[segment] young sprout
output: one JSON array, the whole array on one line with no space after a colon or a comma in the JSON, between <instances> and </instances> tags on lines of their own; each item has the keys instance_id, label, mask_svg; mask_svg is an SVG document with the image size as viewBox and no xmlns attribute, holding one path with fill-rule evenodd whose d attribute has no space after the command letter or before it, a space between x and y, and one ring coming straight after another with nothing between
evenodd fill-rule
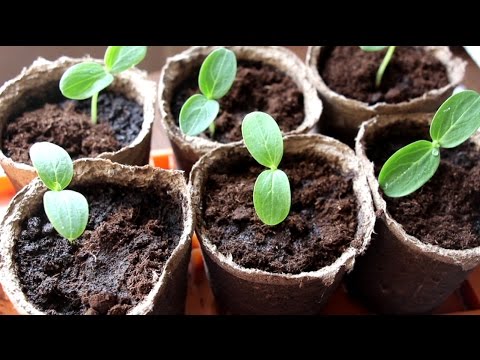
<instances>
[{"instance_id":1,"label":"young sprout","mask_svg":"<svg viewBox=\"0 0 480 360\"><path fill-rule=\"evenodd\" d=\"M209 54L205 59L201 66L198 81L199 87L202 94L196 94L190 97L183 105L180 112L179 121L180 128L183 133L187 135L194 136L199 134L209 128L211 135L213 136L215 129L214 121L218 114L219 110L219 105L218 100L227 94L233 83L236 75L237 67L236 55L230 50L223 48L218 48Z\"/></svg>"},{"instance_id":2,"label":"young sprout","mask_svg":"<svg viewBox=\"0 0 480 360\"><path fill-rule=\"evenodd\" d=\"M388 65L390 61L395 50L396 46L389 46L388 45L388 49L384 58L378 70L377 71L375 83L376 88L379 88L381 83L382 78L386 68ZM360 47L363 51L370 52L374 52L384 50L387 46L360 46Z\"/></svg>"},{"instance_id":3,"label":"young sprout","mask_svg":"<svg viewBox=\"0 0 480 360\"><path fill-rule=\"evenodd\" d=\"M54 144L47 142L40 142L34 144L30 149L30 157L39 177L49 190L44 194L43 201L45 213L55 229L59 234L67 239L72 243L76 239L82 235L87 225L89 213L89 208L86 198L80 193L70 190L64 190L70 183L74 174L72 161L68 153L62 148Z\"/></svg>"},{"instance_id":4,"label":"young sprout","mask_svg":"<svg viewBox=\"0 0 480 360\"><path fill-rule=\"evenodd\" d=\"M76 100L82 100L92 98L91 103L91 120L95 125L97 121L97 106L98 94L112 83L115 75L128 69L136 65L142 61L146 55L147 50L147 46L109 46L106 51L104 58L104 65L91 61L80 63L69 68L62 76L59 86L62 93L65 97Z\"/></svg>"},{"instance_id":5,"label":"young sprout","mask_svg":"<svg viewBox=\"0 0 480 360\"><path fill-rule=\"evenodd\" d=\"M282 171L277 168L283 156L283 141L281 132L275 120L268 114L261 112L253 112L245 116L242 125L242 135L247 149L255 160L262 165L268 168L259 175L254 186L253 197L254 207L257 214L261 221L268 225L276 225L282 222L287 216L290 210L291 202L291 195L290 184L287 175Z\"/></svg>"},{"instance_id":6,"label":"young sprout","mask_svg":"<svg viewBox=\"0 0 480 360\"><path fill-rule=\"evenodd\" d=\"M381 170L378 179L380 186L385 194L390 197L401 197L411 194L425 184L435 173L440 163L440 148L453 148L464 142L477 131L480 126L480 94L474 91L468 90L456 94L447 99L439 108L433 118L430 128L430 135L433 141L420 140L412 143L398 150L386 161Z\"/></svg>"}]
</instances>

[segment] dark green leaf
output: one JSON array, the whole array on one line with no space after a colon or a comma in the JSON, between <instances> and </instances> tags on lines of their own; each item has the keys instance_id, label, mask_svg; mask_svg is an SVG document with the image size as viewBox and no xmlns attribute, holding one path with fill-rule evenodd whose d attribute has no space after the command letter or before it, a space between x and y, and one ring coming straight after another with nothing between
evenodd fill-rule
<instances>
[{"instance_id":1,"label":"dark green leaf","mask_svg":"<svg viewBox=\"0 0 480 360\"><path fill-rule=\"evenodd\" d=\"M82 235L87 225L89 213L88 203L85 197L80 193L70 190L64 190L62 191L47 191L44 195L44 209L49 220L57 232L62 236L66 238L71 242Z\"/></svg>"},{"instance_id":2,"label":"dark green leaf","mask_svg":"<svg viewBox=\"0 0 480 360\"><path fill-rule=\"evenodd\" d=\"M363 51L370 52L375 52L383 50L389 46L360 46L360 47Z\"/></svg>"},{"instance_id":3,"label":"dark green leaf","mask_svg":"<svg viewBox=\"0 0 480 360\"><path fill-rule=\"evenodd\" d=\"M136 65L142 61L145 57L147 52L147 46L109 46L105 54L104 60L106 68L110 73L115 74L119 73L132 67Z\"/></svg>"},{"instance_id":4,"label":"dark green leaf","mask_svg":"<svg viewBox=\"0 0 480 360\"><path fill-rule=\"evenodd\" d=\"M215 100L209 100L204 95L197 94L190 97L184 104L181 109L179 119L180 128L183 133L192 136L197 135L206 130L215 119L219 111L219 103Z\"/></svg>"},{"instance_id":5,"label":"dark green leaf","mask_svg":"<svg viewBox=\"0 0 480 360\"><path fill-rule=\"evenodd\" d=\"M68 69L63 75L60 81L60 90L65 97L72 99L81 100L89 98L104 89L113 82L113 75L105 71L102 65L92 62L86 62L84 63L76 64Z\"/></svg>"},{"instance_id":6,"label":"dark green leaf","mask_svg":"<svg viewBox=\"0 0 480 360\"><path fill-rule=\"evenodd\" d=\"M282 170L264 170L258 177L255 183L253 197L254 206L257 214L261 220L263 222L268 225L276 225L282 222L287 217L290 210L291 202L291 194L289 181L287 176Z\"/></svg>"},{"instance_id":7,"label":"dark green leaf","mask_svg":"<svg viewBox=\"0 0 480 360\"><path fill-rule=\"evenodd\" d=\"M461 144L476 132L480 126L480 96L477 92L468 90L460 92L452 96L443 103L437 111L431 123L430 132L432 139L437 141L441 147L448 148L452 148Z\"/></svg>"},{"instance_id":8,"label":"dark green leaf","mask_svg":"<svg viewBox=\"0 0 480 360\"><path fill-rule=\"evenodd\" d=\"M405 196L417 190L429 180L434 174L439 166L440 160L439 149L435 147L431 142L424 140L420 140L401 148L390 157L383 166L378 178L379 183L385 194L390 197L400 197Z\"/></svg>"},{"instance_id":9,"label":"dark green leaf","mask_svg":"<svg viewBox=\"0 0 480 360\"><path fill-rule=\"evenodd\" d=\"M254 159L261 164L272 169L276 169L278 166L283 156L283 140L281 131L275 120L268 114L261 112L253 112L246 115L242 123L242 133L243 139L248 150Z\"/></svg>"},{"instance_id":10,"label":"dark green leaf","mask_svg":"<svg viewBox=\"0 0 480 360\"><path fill-rule=\"evenodd\" d=\"M67 152L59 146L48 142L39 142L32 145L29 152L33 165L37 171L39 177L48 188L55 191L59 191L67 187L71 181L74 173L72 160Z\"/></svg>"},{"instance_id":11,"label":"dark green leaf","mask_svg":"<svg viewBox=\"0 0 480 360\"><path fill-rule=\"evenodd\" d=\"M237 68L237 64L235 54L230 50L223 48L219 48L210 53L204 61L201 67L199 75L199 86L202 93L209 99L219 99L227 93L231 87L235 79Z\"/></svg>"}]
</instances>

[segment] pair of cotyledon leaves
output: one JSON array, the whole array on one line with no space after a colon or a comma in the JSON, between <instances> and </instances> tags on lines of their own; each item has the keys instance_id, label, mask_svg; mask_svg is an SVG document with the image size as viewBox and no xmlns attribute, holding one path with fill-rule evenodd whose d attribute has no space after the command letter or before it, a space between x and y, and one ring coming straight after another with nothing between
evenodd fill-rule
<instances>
[{"instance_id":1,"label":"pair of cotyledon leaves","mask_svg":"<svg viewBox=\"0 0 480 360\"><path fill-rule=\"evenodd\" d=\"M440 107L434 115L430 128L430 136L433 141L419 140L400 149L391 156L382 167L378 180L383 192L390 197L401 197L411 194L425 184L436 172L440 163L441 148L453 148L464 142L477 131L480 126L480 96L476 91L467 90L456 94L447 99Z\"/></svg>"}]
</instances>

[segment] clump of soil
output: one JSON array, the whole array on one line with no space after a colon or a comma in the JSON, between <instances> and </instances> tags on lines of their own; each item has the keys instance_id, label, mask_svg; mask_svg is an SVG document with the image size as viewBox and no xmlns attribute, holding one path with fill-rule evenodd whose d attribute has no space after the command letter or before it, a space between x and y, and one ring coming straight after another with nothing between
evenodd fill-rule
<instances>
[{"instance_id":1,"label":"clump of soil","mask_svg":"<svg viewBox=\"0 0 480 360\"><path fill-rule=\"evenodd\" d=\"M420 48L412 47L397 47L384 73L380 87L376 89L375 82L376 74L387 50L376 52L365 52L357 46L337 46L326 53L319 62L318 70L326 84L332 90L349 98L359 100L372 105L379 102L394 103L400 103L418 97L431 90L441 88L449 84L447 71L444 65L432 55Z\"/></svg>"},{"instance_id":2,"label":"clump of soil","mask_svg":"<svg viewBox=\"0 0 480 360\"><path fill-rule=\"evenodd\" d=\"M430 181L410 195L400 198L390 198L384 195L388 210L392 217L402 225L407 233L416 237L423 242L449 249L466 249L480 246L480 178L480 154L473 142L468 141L456 148L440 150L441 160L439 168ZM419 125L406 120L401 127L394 124L385 128L380 132L366 139L367 149L367 157L375 164L375 173L377 177L385 161L396 151L402 147L414 141L423 139L430 140L429 133L429 124Z\"/></svg>"},{"instance_id":3,"label":"clump of soil","mask_svg":"<svg viewBox=\"0 0 480 360\"><path fill-rule=\"evenodd\" d=\"M42 206L36 210L23 224L21 234L15 245L14 258L23 292L34 305L48 314L124 314L146 296L160 276L165 263L178 243L182 232L182 210L165 189L161 197L150 192L134 190L124 187L106 185L99 187L78 187L73 189L85 195L88 200L90 208L89 222L85 233L72 245L55 231L46 217Z\"/></svg>"},{"instance_id":4,"label":"clump of soil","mask_svg":"<svg viewBox=\"0 0 480 360\"><path fill-rule=\"evenodd\" d=\"M241 266L277 273L297 274L301 272L314 271L331 264L343 253L353 240L357 229L357 205L352 186L352 174L344 174L325 159L305 154L301 156L285 156L280 167L288 176L291 184L292 200L291 210L285 221L274 227L264 225L258 218L254 209L252 196L255 181L263 168L250 158L242 159L229 165L224 164L212 170L206 183L205 196L203 204L203 217L208 238L218 249L224 255L232 254L234 261Z\"/></svg>"},{"instance_id":5,"label":"clump of soil","mask_svg":"<svg viewBox=\"0 0 480 360\"><path fill-rule=\"evenodd\" d=\"M107 92L99 94L98 105L98 124L94 125L90 118L90 110L91 100L78 101L66 100L56 103L46 104L40 108L25 112L19 116L8 122L3 138L2 149L5 155L15 161L31 165L28 151L34 143L44 141L55 143L65 149L74 160L79 158L94 157L104 152L112 152L130 144L139 134L143 121L143 108L135 102L116 94Z\"/></svg>"},{"instance_id":6,"label":"clump of soil","mask_svg":"<svg viewBox=\"0 0 480 360\"><path fill-rule=\"evenodd\" d=\"M305 119L303 94L293 80L283 72L270 65L252 61L238 61L237 74L232 87L226 96L220 99L220 111L215 121L215 129L213 140L223 143L235 142L242 139L241 130L241 124L246 114L255 111L261 111L270 114L277 122L283 133L295 130ZM187 99L192 95L199 93L198 80L199 67L183 82L176 89L171 103L172 113L178 125L180 110ZM206 138L212 138L208 130L198 136Z\"/></svg>"}]
</instances>

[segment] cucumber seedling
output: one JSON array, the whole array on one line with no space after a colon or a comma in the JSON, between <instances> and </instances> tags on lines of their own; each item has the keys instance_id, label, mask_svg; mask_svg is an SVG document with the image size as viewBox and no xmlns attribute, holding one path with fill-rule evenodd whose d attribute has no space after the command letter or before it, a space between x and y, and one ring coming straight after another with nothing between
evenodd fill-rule
<instances>
[{"instance_id":1,"label":"cucumber seedling","mask_svg":"<svg viewBox=\"0 0 480 360\"><path fill-rule=\"evenodd\" d=\"M247 149L254 159L260 164L268 168L261 173L256 180L253 193L253 200L255 211L262 222L268 225L276 225L282 222L288 215L291 205L291 192L289 180L286 174L278 168L283 156L283 140L281 131L275 120L268 114L261 112L253 112L245 116L242 125L242 136Z\"/></svg>"},{"instance_id":2,"label":"cucumber seedling","mask_svg":"<svg viewBox=\"0 0 480 360\"><path fill-rule=\"evenodd\" d=\"M396 46L360 46L360 47L363 51L370 52L375 52L384 50L385 48L389 48L388 49L384 57L376 74L375 84L376 88L379 88L380 86L383 75L392 57L395 50Z\"/></svg>"},{"instance_id":3,"label":"cucumber seedling","mask_svg":"<svg viewBox=\"0 0 480 360\"><path fill-rule=\"evenodd\" d=\"M89 213L88 203L85 197L81 194L75 191L65 189L70 183L74 175L73 163L68 153L61 147L48 142L40 142L34 144L30 149L29 153L33 164L41 180L49 190L43 195L43 203L45 212L49 220L57 232L71 243L76 239L82 235L87 225Z\"/></svg>"},{"instance_id":4,"label":"cucumber seedling","mask_svg":"<svg viewBox=\"0 0 480 360\"><path fill-rule=\"evenodd\" d=\"M147 46L109 46L106 51L103 65L96 62L90 61L83 62L72 66L62 75L59 86L62 93L65 97L75 100L83 100L91 98L91 120L95 125L97 121L97 104L99 92L109 86L114 81L114 75L118 74L136 65L142 61L146 55L147 50Z\"/></svg>"},{"instance_id":5,"label":"cucumber seedling","mask_svg":"<svg viewBox=\"0 0 480 360\"><path fill-rule=\"evenodd\" d=\"M393 197L401 197L411 194L425 184L436 172L440 163L440 148L453 148L464 142L477 131L480 126L480 94L474 91L466 90L453 95L442 104L435 114L430 126L430 136L433 141L420 140L405 146L394 153L384 164L378 177L379 184L386 196Z\"/></svg>"},{"instance_id":6,"label":"cucumber seedling","mask_svg":"<svg viewBox=\"0 0 480 360\"><path fill-rule=\"evenodd\" d=\"M225 48L218 48L210 53L203 62L200 69L198 80L199 87L202 94L196 94L187 99L181 109L179 117L179 123L181 131L187 135L194 136L199 134L209 128L212 138L215 130L215 125L214 121L218 114L220 107L218 100L227 94L231 87L235 79L237 70L237 62L234 52Z\"/></svg>"}]
</instances>

